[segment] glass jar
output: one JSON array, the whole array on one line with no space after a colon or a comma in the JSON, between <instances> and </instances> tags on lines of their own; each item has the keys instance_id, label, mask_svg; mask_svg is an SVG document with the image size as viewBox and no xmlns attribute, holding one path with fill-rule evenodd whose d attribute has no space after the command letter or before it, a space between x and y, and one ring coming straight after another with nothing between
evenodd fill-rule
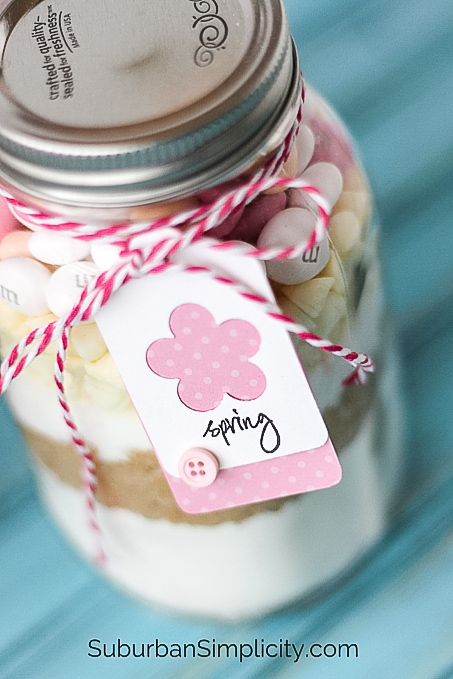
<instances>
[{"instance_id":1,"label":"glass jar","mask_svg":"<svg viewBox=\"0 0 453 679\"><path fill-rule=\"evenodd\" d=\"M39 221L43 214L60 222L86 222L100 229L178 215L212 203L227 191L239 187L274 158L291 134L301 102L299 67L281 2L238 0L135 3L133 13L120 2L107 17L99 1L74 8L67 0L51 4L39 2L26 12L20 2L10 2L2 12L2 90L0 96L0 179L6 193L18 200L2 206L0 230L1 350L4 358L23 337L69 312L77 298L61 301L55 274L76 263L79 289L111 262L100 242L65 237L63 247ZM328 235L298 259L266 262L268 276L280 308L316 335L373 356L377 372L363 385L341 386L351 366L295 337L292 338L342 464L343 480L332 488L199 514L187 514L178 507L95 320L73 327L66 358L66 391L74 418L93 455L97 481L97 517L106 555L103 574L118 587L145 602L190 614L234 620L262 615L325 590L352 568L384 532L398 480L400 429L395 357L382 303L376 237L369 186L345 128L319 94L305 86L301 125L290 153L286 153L279 177L297 177L317 188L332 209ZM56 347L55 341L10 383L6 397L29 445L43 501L59 526L82 554L91 558L92 532L87 522L80 459L62 415L53 378ZM207 234L220 240L243 241L259 248L298 245L300 223L314 229L318 208L305 191L274 185L236 208ZM26 85L32 77L37 85L31 91Z\"/></svg>"}]
</instances>

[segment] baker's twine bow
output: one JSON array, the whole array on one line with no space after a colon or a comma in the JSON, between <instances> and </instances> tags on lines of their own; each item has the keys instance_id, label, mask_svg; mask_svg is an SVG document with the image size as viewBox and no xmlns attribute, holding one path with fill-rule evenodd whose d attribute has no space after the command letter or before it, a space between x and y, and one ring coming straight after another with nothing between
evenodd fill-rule
<instances>
[{"instance_id":1,"label":"baker's twine bow","mask_svg":"<svg viewBox=\"0 0 453 679\"><path fill-rule=\"evenodd\" d=\"M104 271L84 288L77 303L67 315L34 330L17 344L0 367L0 395L6 391L13 380L54 341L60 340L54 368L54 378L65 422L70 430L72 441L82 461L83 489L91 528L96 539L95 559L100 565L106 560L96 513L96 497L97 481L94 457L78 430L67 401L64 383L64 369L71 328L92 318L100 308L107 304L114 292L133 279L169 272L204 273L214 280L235 290L238 295L260 306L263 313L285 326L288 331L315 347L346 360L355 367L343 384L364 383L368 372L373 372L373 362L367 355L358 353L319 337L281 311L277 305L236 280L208 267L185 265L177 262L176 254L195 242L214 250L224 250L260 260L293 259L314 247L324 235L328 225L330 206L317 188L300 179L283 178L278 176L292 148L301 119L300 108L294 125L279 149L263 168L241 185L227 191L210 204L156 220L102 227L98 225L67 222L24 205L4 190L0 192L7 200L11 210L18 219L86 241L101 239L121 247L118 258L108 271ZM283 189L299 188L316 203L318 213L315 227L306 242L287 248L256 248L247 244L229 241L220 242L202 236L220 224L236 209L248 204L261 193L276 186ZM160 239L155 231L175 226L172 236L166 232Z\"/></svg>"}]
</instances>

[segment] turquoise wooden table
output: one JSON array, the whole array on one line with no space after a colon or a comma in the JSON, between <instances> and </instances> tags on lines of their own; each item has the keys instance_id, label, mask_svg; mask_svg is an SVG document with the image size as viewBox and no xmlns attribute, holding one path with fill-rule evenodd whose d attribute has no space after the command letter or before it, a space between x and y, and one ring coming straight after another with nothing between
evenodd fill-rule
<instances>
[{"instance_id":1,"label":"turquoise wooden table","mask_svg":"<svg viewBox=\"0 0 453 679\"><path fill-rule=\"evenodd\" d=\"M74 555L47 519L36 498L22 443L2 403L0 407L0 679L121 679L170 678L251 679L255 677L329 679L446 679L453 676L453 66L453 0L287 0L288 13L306 78L336 106L357 139L376 194L382 225L382 248L387 298L394 315L403 363L403 390L407 406L408 436L404 485L394 525L355 575L329 598L303 611L293 610L253 624L234 627L191 622L147 611L117 594ZM88 657L89 639L110 643L119 638L127 642L194 642L201 639L253 644L255 639L288 640L295 645L356 644L359 656L307 658L304 652L296 664L293 659L177 658L141 659Z\"/></svg>"}]
</instances>

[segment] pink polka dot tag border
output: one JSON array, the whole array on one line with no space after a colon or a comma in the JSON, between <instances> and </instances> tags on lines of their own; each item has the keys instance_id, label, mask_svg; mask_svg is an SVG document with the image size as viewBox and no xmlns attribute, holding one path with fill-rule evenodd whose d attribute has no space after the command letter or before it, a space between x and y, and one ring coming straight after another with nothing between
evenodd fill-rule
<instances>
[{"instance_id":1,"label":"pink polka dot tag border","mask_svg":"<svg viewBox=\"0 0 453 679\"><path fill-rule=\"evenodd\" d=\"M179 478L164 472L177 504L185 513L196 514L209 512L327 488L337 484L341 480L342 472L338 457L329 438L324 445L315 449L232 468L220 470L214 482L209 486L202 488L191 487Z\"/></svg>"}]
</instances>

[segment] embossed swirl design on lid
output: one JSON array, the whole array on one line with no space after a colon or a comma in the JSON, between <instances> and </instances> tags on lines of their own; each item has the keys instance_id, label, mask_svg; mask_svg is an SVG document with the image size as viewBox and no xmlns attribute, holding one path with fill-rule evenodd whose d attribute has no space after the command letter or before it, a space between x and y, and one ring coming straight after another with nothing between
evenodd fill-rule
<instances>
[{"instance_id":1,"label":"embossed swirl design on lid","mask_svg":"<svg viewBox=\"0 0 453 679\"><path fill-rule=\"evenodd\" d=\"M266 153L289 128L298 93L298 67L281 0L136 0L131 5L120 0L102 1L49 0L37 2L18 0L4 4L0 19L1 66L0 81L0 178L9 186L39 203L107 208L175 198L223 181L249 166L258 153Z\"/></svg>"}]
</instances>

